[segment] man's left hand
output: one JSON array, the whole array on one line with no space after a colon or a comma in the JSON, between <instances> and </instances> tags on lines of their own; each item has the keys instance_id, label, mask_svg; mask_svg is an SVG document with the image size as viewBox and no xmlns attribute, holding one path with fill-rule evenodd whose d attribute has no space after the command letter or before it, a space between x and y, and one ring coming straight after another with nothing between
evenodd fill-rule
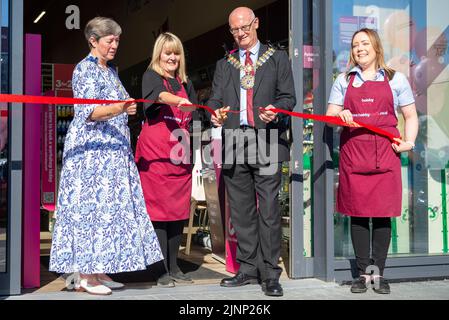
<instances>
[{"instance_id":1,"label":"man's left hand","mask_svg":"<svg viewBox=\"0 0 449 320\"><path fill-rule=\"evenodd\" d=\"M273 111L270 110L275 108L275 107L271 105L268 105L267 107L259 109L259 117L263 122L268 124L269 123L276 120L277 116L277 115L278 114Z\"/></svg>"}]
</instances>

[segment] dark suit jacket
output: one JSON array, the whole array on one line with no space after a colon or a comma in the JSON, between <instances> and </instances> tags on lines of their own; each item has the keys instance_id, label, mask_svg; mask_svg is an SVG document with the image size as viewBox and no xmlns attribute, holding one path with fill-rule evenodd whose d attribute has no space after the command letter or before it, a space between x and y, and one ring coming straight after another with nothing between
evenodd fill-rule
<instances>
[{"instance_id":1,"label":"dark suit jacket","mask_svg":"<svg viewBox=\"0 0 449 320\"><path fill-rule=\"evenodd\" d=\"M277 121L266 124L258 118L258 107L265 107L271 104L277 108L287 110L292 110L296 104L296 100L291 65L286 52L277 50L261 67L257 69L255 76L255 85L253 89L253 99L255 126L258 129L278 129L278 161L289 161L289 141L287 141L287 131L289 128L289 118L279 114ZM232 110L240 111L240 71L229 63L225 57L217 62L215 71L211 96L207 104L212 108L216 110L222 107L230 106ZM240 125L240 115L237 113L228 113L228 118L223 125L223 129L237 129ZM259 58L268 50L268 46L261 44L259 52ZM239 61L238 51L233 54ZM270 144L269 138L270 134L267 132L267 143ZM223 141L224 146L227 141Z\"/></svg>"}]
</instances>

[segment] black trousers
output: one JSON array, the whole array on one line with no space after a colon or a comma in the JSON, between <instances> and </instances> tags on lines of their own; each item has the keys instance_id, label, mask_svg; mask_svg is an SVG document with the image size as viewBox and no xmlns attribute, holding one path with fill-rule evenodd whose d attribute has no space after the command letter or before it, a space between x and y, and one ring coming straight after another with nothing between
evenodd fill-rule
<instances>
[{"instance_id":1,"label":"black trousers","mask_svg":"<svg viewBox=\"0 0 449 320\"><path fill-rule=\"evenodd\" d=\"M282 270L278 265L280 256L282 232L281 225L281 218L278 197L281 184L281 164L277 163L273 174L267 176L263 169L268 166L253 164L234 164L232 168L223 169L224 179L229 201L231 216L231 221L235 231L238 243L237 252L237 260L240 264L240 272L253 276L258 276L264 279L279 279Z\"/></svg>"},{"instance_id":2,"label":"black trousers","mask_svg":"<svg viewBox=\"0 0 449 320\"><path fill-rule=\"evenodd\" d=\"M367 266L374 265L379 268L380 275L383 276L384 269L390 243L391 235L391 218L375 218L355 217L351 217L351 234L352 242L356 259L357 268L360 274L366 274ZM372 233L370 238L370 218L372 222ZM371 246L372 248L372 256L371 253Z\"/></svg>"}]
</instances>

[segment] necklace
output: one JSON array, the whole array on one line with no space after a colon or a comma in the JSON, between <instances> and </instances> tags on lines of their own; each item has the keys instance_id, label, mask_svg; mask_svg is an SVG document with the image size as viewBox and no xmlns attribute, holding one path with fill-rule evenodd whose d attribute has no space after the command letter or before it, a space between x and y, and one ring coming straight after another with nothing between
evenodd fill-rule
<instances>
[{"instance_id":1,"label":"necklace","mask_svg":"<svg viewBox=\"0 0 449 320\"><path fill-rule=\"evenodd\" d=\"M270 57L274 54L275 50L274 48L270 47L258 60L255 65L242 65L239 60L236 59L233 55L229 54L227 56L227 62L236 68L244 72L246 74L242 78L240 82L243 89L247 90L253 88L255 83L255 76L251 74L254 70L254 74L255 74L258 68L260 68L263 64L267 62Z\"/></svg>"}]
</instances>

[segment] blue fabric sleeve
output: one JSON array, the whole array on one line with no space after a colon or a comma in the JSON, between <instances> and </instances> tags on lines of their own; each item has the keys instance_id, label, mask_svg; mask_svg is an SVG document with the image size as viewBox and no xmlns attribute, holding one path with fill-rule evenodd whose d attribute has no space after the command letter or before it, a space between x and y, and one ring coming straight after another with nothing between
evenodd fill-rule
<instances>
[{"instance_id":1,"label":"blue fabric sleeve","mask_svg":"<svg viewBox=\"0 0 449 320\"><path fill-rule=\"evenodd\" d=\"M405 75L397 71L390 84L394 92L397 99L397 106L401 107L409 105L415 102L414 96L409 82Z\"/></svg>"},{"instance_id":2,"label":"blue fabric sleeve","mask_svg":"<svg viewBox=\"0 0 449 320\"><path fill-rule=\"evenodd\" d=\"M328 103L343 106L344 104L344 100L348 84L347 85L346 74L343 73L338 76L333 85L331 91Z\"/></svg>"}]
</instances>

